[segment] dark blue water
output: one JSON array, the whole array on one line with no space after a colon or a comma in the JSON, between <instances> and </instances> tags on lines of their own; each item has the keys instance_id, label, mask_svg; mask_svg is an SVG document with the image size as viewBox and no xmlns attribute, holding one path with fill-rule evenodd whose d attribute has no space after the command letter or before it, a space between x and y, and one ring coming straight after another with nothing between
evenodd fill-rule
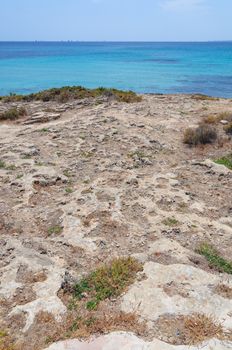
<instances>
[{"instance_id":1,"label":"dark blue water","mask_svg":"<svg viewBox=\"0 0 232 350\"><path fill-rule=\"evenodd\" d=\"M69 85L81 85L92 88L102 86L133 90L139 92L168 93L201 93L215 96L232 97L232 42L192 43L138 43L54 42L0 42L0 95L12 93L29 93L48 88Z\"/></svg>"}]
</instances>

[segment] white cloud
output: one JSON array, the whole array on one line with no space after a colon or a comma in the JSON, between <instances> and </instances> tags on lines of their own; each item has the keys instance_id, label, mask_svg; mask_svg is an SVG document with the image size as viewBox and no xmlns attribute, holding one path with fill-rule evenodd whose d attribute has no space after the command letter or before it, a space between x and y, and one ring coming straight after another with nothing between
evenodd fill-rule
<instances>
[{"instance_id":1,"label":"white cloud","mask_svg":"<svg viewBox=\"0 0 232 350\"><path fill-rule=\"evenodd\" d=\"M162 4L161 2L161 7L165 10L171 10L169 11L175 10L179 11L180 10L192 10L200 7L205 4L205 0L163 0Z\"/></svg>"}]
</instances>

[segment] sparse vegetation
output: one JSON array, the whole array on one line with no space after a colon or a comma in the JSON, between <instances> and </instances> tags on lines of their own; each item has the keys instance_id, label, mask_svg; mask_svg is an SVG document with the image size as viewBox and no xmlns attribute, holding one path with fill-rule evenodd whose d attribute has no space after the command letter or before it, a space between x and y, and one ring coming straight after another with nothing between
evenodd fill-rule
<instances>
[{"instance_id":1,"label":"sparse vegetation","mask_svg":"<svg viewBox=\"0 0 232 350\"><path fill-rule=\"evenodd\" d=\"M0 121L11 120L15 120L22 116L26 116L27 114L27 112L25 108L23 107L19 107L21 108L11 108L8 110L4 112L0 113Z\"/></svg>"},{"instance_id":2,"label":"sparse vegetation","mask_svg":"<svg viewBox=\"0 0 232 350\"><path fill-rule=\"evenodd\" d=\"M230 154L229 154L226 156L220 158L216 160L215 159L215 163L220 164L225 166L229 169L232 170L232 153Z\"/></svg>"},{"instance_id":3,"label":"sparse vegetation","mask_svg":"<svg viewBox=\"0 0 232 350\"><path fill-rule=\"evenodd\" d=\"M27 95L20 95L12 94L8 96L2 96L0 99L4 102L8 102L27 101L27 102L40 100L46 102L51 101L55 101L65 103L72 100L80 99L92 97L114 97L117 101L129 103L134 102L139 102L143 99L132 91L124 91L115 89L105 88L101 87L96 89L87 89L83 87L79 86L66 86L61 88L54 88Z\"/></svg>"},{"instance_id":4,"label":"sparse vegetation","mask_svg":"<svg viewBox=\"0 0 232 350\"><path fill-rule=\"evenodd\" d=\"M16 170L16 166L14 164L8 165L4 162L5 161L0 160L0 169L11 170L11 171Z\"/></svg>"},{"instance_id":5,"label":"sparse vegetation","mask_svg":"<svg viewBox=\"0 0 232 350\"><path fill-rule=\"evenodd\" d=\"M0 169L4 169L6 166L5 162L1 160L0 161Z\"/></svg>"},{"instance_id":6,"label":"sparse vegetation","mask_svg":"<svg viewBox=\"0 0 232 350\"><path fill-rule=\"evenodd\" d=\"M167 219L163 220L163 224L167 226L174 227L172 226L177 226L179 224L178 220L173 217L168 217L170 218L165 218Z\"/></svg>"},{"instance_id":7,"label":"sparse vegetation","mask_svg":"<svg viewBox=\"0 0 232 350\"><path fill-rule=\"evenodd\" d=\"M137 272L142 270L142 266L139 262L134 259L129 257L130 258L121 258L113 260L109 265L100 267L100 268L93 272L87 277L82 279L79 283L74 286L74 297L80 300L87 296L88 301L86 305L87 309L91 310L96 309L100 301L113 297L119 296L126 288L129 285L134 281Z\"/></svg>"},{"instance_id":8,"label":"sparse vegetation","mask_svg":"<svg viewBox=\"0 0 232 350\"><path fill-rule=\"evenodd\" d=\"M53 226L48 229L48 234L50 235L55 234L59 234L63 231L63 227L62 227L58 225L54 226Z\"/></svg>"},{"instance_id":9,"label":"sparse vegetation","mask_svg":"<svg viewBox=\"0 0 232 350\"><path fill-rule=\"evenodd\" d=\"M218 98L202 94L194 94L193 96L192 94L192 99L199 101L216 101L220 99Z\"/></svg>"},{"instance_id":10,"label":"sparse vegetation","mask_svg":"<svg viewBox=\"0 0 232 350\"><path fill-rule=\"evenodd\" d=\"M225 134L232 135L232 122L230 122L230 123L225 126L224 127L224 131L227 133Z\"/></svg>"},{"instance_id":11,"label":"sparse vegetation","mask_svg":"<svg viewBox=\"0 0 232 350\"><path fill-rule=\"evenodd\" d=\"M228 261L221 256L220 255L214 247L206 243L203 243L197 250L197 252L205 257L208 261L211 267L214 268L220 272L224 272L228 274L232 274L232 262Z\"/></svg>"},{"instance_id":12,"label":"sparse vegetation","mask_svg":"<svg viewBox=\"0 0 232 350\"><path fill-rule=\"evenodd\" d=\"M71 194L73 192L72 188L69 187L65 189L65 191L67 194Z\"/></svg>"},{"instance_id":13,"label":"sparse vegetation","mask_svg":"<svg viewBox=\"0 0 232 350\"><path fill-rule=\"evenodd\" d=\"M221 120L217 115L209 115L203 118L203 122L206 124L215 124Z\"/></svg>"},{"instance_id":14,"label":"sparse vegetation","mask_svg":"<svg viewBox=\"0 0 232 350\"><path fill-rule=\"evenodd\" d=\"M232 299L232 288L224 284L221 284L217 286L214 290L217 294L223 297L228 299Z\"/></svg>"},{"instance_id":15,"label":"sparse vegetation","mask_svg":"<svg viewBox=\"0 0 232 350\"><path fill-rule=\"evenodd\" d=\"M196 128L189 128L185 130L183 142L188 145L195 146L201 144L203 145L215 142L217 138L217 133L216 129L208 125L204 124L200 125Z\"/></svg>"}]
</instances>

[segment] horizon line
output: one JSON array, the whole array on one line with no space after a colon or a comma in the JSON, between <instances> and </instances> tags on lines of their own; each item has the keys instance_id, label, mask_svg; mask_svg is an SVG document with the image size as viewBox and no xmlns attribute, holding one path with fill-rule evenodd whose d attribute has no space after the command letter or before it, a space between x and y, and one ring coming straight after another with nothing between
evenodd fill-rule
<instances>
[{"instance_id":1,"label":"horizon line","mask_svg":"<svg viewBox=\"0 0 232 350\"><path fill-rule=\"evenodd\" d=\"M232 38L231 40L179 40L159 40L155 41L145 40L68 40L70 39L64 40L40 40L34 39L36 40L0 40L0 43L33 43L40 42L38 43L44 42L51 43L62 42L67 43L71 42L80 43L199 43L228 42L232 42Z\"/></svg>"}]
</instances>

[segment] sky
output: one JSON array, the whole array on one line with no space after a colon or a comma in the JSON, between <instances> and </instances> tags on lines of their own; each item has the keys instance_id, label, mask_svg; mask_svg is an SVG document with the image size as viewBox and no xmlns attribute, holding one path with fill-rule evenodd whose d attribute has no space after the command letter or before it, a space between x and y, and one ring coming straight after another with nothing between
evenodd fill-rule
<instances>
[{"instance_id":1,"label":"sky","mask_svg":"<svg viewBox=\"0 0 232 350\"><path fill-rule=\"evenodd\" d=\"M0 41L27 41L42 40L51 41L68 40L91 41L193 41L232 40L232 0L0 0Z\"/></svg>"}]
</instances>

